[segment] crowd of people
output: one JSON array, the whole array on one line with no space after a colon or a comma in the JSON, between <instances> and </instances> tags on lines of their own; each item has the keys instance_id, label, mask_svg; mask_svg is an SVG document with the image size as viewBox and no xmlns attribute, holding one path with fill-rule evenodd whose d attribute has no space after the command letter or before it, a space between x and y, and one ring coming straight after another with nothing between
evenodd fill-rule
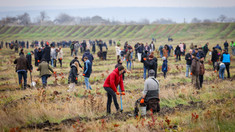
<instances>
[{"instance_id":1,"label":"crowd of people","mask_svg":"<svg viewBox=\"0 0 235 132\"><path fill-rule=\"evenodd\" d=\"M103 86L105 91L107 92L107 114L111 113L111 103L113 99L117 111L120 111L116 95L125 95L123 82L125 73L129 73L132 69L132 63L136 60L143 63L143 79L145 80L144 87L143 96L136 101L136 105L135 112L138 112L138 104L146 104L147 109L151 109L155 112L160 111L159 98L159 83L157 79L158 60L155 54L159 55L162 61L161 70L165 79L169 68L168 63L168 58L173 55L175 57L175 61L181 61L182 57L185 56L186 66L186 77L191 77L193 85L197 89L201 89L203 84L203 77L205 73L205 69L204 65L208 52L211 57L207 60L212 63L214 71L219 73L219 78L224 79L224 71L227 70L227 78L230 78L229 65L230 67L231 57L228 51L232 48L232 54L235 55L235 43L232 41L229 49L229 43L225 41L223 50L219 44L218 44L212 48L212 52L209 48L209 43L206 43L203 47L192 44L189 47L188 53L186 53L186 43L181 43L174 48L172 45L160 45L158 49L156 47L153 40L150 44L136 43L133 48L126 40L122 49L120 40L116 43L115 41L109 40L109 46L115 45L117 64L111 74L106 79ZM25 41L19 42L16 40L15 42L7 43L5 47L13 49L21 56L15 60L13 64L16 64L16 72L18 73L19 83L24 90L27 86L27 71L32 72L33 68L32 61L32 55L34 55L36 71L40 71L40 76L42 80L43 87L47 88L47 80L51 75L57 73L52 69L58 65L56 65L57 59L62 67L64 54L62 48L65 47L69 47L71 51L71 55L75 58L70 63L70 69L68 79L69 87L68 92L72 92L76 90L75 88L78 79L78 75L84 76L84 81L86 86L86 90L92 90L89 80L92 73L92 67L94 58L92 54L96 54L96 47L98 47L99 51L96 56L103 60L107 60L107 54L108 48L107 43L101 40L89 40L88 44L84 39L80 44L79 41L73 41L57 43L57 48L55 47L55 43L43 42L34 41L31 47L35 50L25 54L24 49L27 48L28 40L25 47ZM83 68L79 61L78 56L79 48L82 55ZM1 41L0 49L3 49L3 41ZM123 65L123 62L126 62L126 70ZM91 48L92 53L89 52ZM80 73L81 69L83 73Z\"/></svg>"}]
</instances>

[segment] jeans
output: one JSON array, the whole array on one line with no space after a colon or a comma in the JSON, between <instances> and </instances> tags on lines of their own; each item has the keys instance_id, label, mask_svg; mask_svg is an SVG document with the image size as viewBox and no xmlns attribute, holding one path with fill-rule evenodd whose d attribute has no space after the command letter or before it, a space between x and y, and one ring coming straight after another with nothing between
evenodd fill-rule
<instances>
[{"instance_id":1,"label":"jeans","mask_svg":"<svg viewBox=\"0 0 235 132\"><path fill-rule=\"evenodd\" d=\"M114 104L115 105L117 112L119 109L119 105L117 101L117 98L115 93L112 89L108 87L104 87L105 91L106 89L107 95L107 113L111 113L111 108L112 98L114 102Z\"/></svg>"},{"instance_id":2,"label":"jeans","mask_svg":"<svg viewBox=\"0 0 235 132\"><path fill-rule=\"evenodd\" d=\"M50 75L45 75L41 76L41 77L43 85L47 85L47 80L49 76Z\"/></svg>"},{"instance_id":3,"label":"jeans","mask_svg":"<svg viewBox=\"0 0 235 132\"><path fill-rule=\"evenodd\" d=\"M89 78L88 77L84 77L85 81L86 89L89 90L89 89L92 90L92 89L89 83Z\"/></svg>"},{"instance_id":4,"label":"jeans","mask_svg":"<svg viewBox=\"0 0 235 132\"><path fill-rule=\"evenodd\" d=\"M146 73L147 69L144 65L144 71L143 78L146 79Z\"/></svg>"},{"instance_id":5,"label":"jeans","mask_svg":"<svg viewBox=\"0 0 235 132\"><path fill-rule=\"evenodd\" d=\"M71 49L71 56L73 56L73 49Z\"/></svg>"},{"instance_id":6,"label":"jeans","mask_svg":"<svg viewBox=\"0 0 235 132\"><path fill-rule=\"evenodd\" d=\"M161 50L160 53L161 59L163 56L163 52Z\"/></svg>"},{"instance_id":7,"label":"jeans","mask_svg":"<svg viewBox=\"0 0 235 132\"><path fill-rule=\"evenodd\" d=\"M19 84L22 84L23 85L22 78L23 76L24 82L24 87L28 86L27 85L27 71L19 71L18 74Z\"/></svg>"},{"instance_id":8,"label":"jeans","mask_svg":"<svg viewBox=\"0 0 235 132\"><path fill-rule=\"evenodd\" d=\"M176 55L176 60L181 60L181 55L179 54Z\"/></svg>"},{"instance_id":9,"label":"jeans","mask_svg":"<svg viewBox=\"0 0 235 132\"><path fill-rule=\"evenodd\" d=\"M186 65L186 77L190 76L189 75L189 71L191 74L191 65Z\"/></svg>"},{"instance_id":10,"label":"jeans","mask_svg":"<svg viewBox=\"0 0 235 132\"><path fill-rule=\"evenodd\" d=\"M224 81L224 77L225 65L221 65L219 71L219 78L222 78Z\"/></svg>"},{"instance_id":11,"label":"jeans","mask_svg":"<svg viewBox=\"0 0 235 132\"><path fill-rule=\"evenodd\" d=\"M51 66L54 67L54 65L52 64L54 64L53 60L55 59L51 59Z\"/></svg>"},{"instance_id":12,"label":"jeans","mask_svg":"<svg viewBox=\"0 0 235 132\"><path fill-rule=\"evenodd\" d=\"M127 63L127 69L130 70L131 70L131 64L132 64L130 60L128 60ZM128 65L129 63L129 67L128 69Z\"/></svg>"},{"instance_id":13,"label":"jeans","mask_svg":"<svg viewBox=\"0 0 235 132\"><path fill-rule=\"evenodd\" d=\"M235 47L232 47L232 54L235 55Z\"/></svg>"}]
</instances>

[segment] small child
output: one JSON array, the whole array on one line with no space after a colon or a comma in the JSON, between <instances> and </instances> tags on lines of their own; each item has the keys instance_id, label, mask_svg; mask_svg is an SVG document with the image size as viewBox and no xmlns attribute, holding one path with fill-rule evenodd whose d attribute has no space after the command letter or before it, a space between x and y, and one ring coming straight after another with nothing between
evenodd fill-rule
<instances>
[{"instance_id":1,"label":"small child","mask_svg":"<svg viewBox=\"0 0 235 132\"><path fill-rule=\"evenodd\" d=\"M77 85L78 75L78 66L79 66L78 62L74 62L71 66L70 74L69 75L69 80L70 78L69 82L71 82L69 85L69 90L66 91L70 92L72 92L76 89L74 89L76 83Z\"/></svg>"},{"instance_id":2,"label":"small child","mask_svg":"<svg viewBox=\"0 0 235 132\"><path fill-rule=\"evenodd\" d=\"M224 81L224 72L226 67L224 63L221 62L219 65L219 78L223 79Z\"/></svg>"},{"instance_id":3,"label":"small child","mask_svg":"<svg viewBox=\"0 0 235 132\"><path fill-rule=\"evenodd\" d=\"M168 62L165 56L163 57L162 58L163 62L162 67L162 71L164 75L164 78L166 78L166 74L168 69L167 62Z\"/></svg>"}]
</instances>

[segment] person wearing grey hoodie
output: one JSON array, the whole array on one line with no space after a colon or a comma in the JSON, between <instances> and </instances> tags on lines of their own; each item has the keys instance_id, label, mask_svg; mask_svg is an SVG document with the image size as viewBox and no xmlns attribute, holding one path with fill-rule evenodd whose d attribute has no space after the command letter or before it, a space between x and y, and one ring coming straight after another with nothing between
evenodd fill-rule
<instances>
[{"instance_id":1,"label":"person wearing grey hoodie","mask_svg":"<svg viewBox=\"0 0 235 132\"><path fill-rule=\"evenodd\" d=\"M155 76L155 71L151 69L150 71L149 69L149 78L145 80L144 85L143 96L136 101L135 106L135 110L134 112L135 116L138 116L139 108L138 110L139 103L142 106L147 106L146 110L148 110L152 109L153 113L161 111L160 110L160 106L159 101L160 101L159 97L160 87L159 82L155 79L154 74Z\"/></svg>"}]
</instances>

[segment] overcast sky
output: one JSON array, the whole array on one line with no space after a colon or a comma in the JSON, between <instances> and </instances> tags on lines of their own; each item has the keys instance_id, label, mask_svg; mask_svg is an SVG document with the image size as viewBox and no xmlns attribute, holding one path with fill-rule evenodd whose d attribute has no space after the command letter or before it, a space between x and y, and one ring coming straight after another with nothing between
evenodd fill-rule
<instances>
[{"instance_id":1,"label":"overcast sky","mask_svg":"<svg viewBox=\"0 0 235 132\"><path fill-rule=\"evenodd\" d=\"M104 7L234 7L235 5L235 0L0 0L0 7L27 7L32 6L36 7L41 6L47 7L62 8L74 7L79 8L86 8L97 7L95 8Z\"/></svg>"}]
</instances>

